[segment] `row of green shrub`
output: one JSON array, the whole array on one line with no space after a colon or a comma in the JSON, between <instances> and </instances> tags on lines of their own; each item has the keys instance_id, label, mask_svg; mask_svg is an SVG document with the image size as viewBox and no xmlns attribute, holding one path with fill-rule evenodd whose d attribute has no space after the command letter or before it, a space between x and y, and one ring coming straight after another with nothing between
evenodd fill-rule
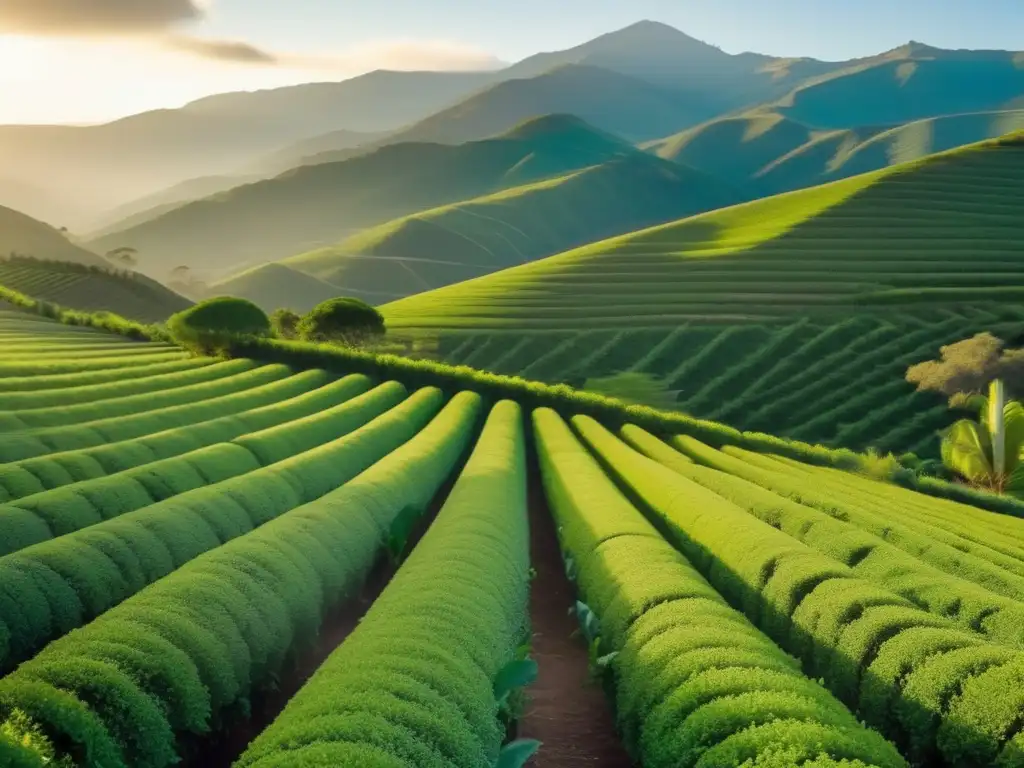
<instances>
[{"instance_id":1,"label":"row of green shrub","mask_svg":"<svg viewBox=\"0 0 1024 768\"><path fill-rule=\"evenodd\" d=\"M200 555L253 530L297 506L312 501L337 488L412 438L438 412L444 401L441 391L425 388L371 422L340 439L271 466L210 486L200 488L148 507L24 549L0 559L0 671L36 653L44 644L81 626Z\"/></svg>"},{"instance_id":2,"label":"row of green shrub","mask_svg":"<svg viewBox=\"0 0 1024 768\"><path fill-rule=\"evenodd\" d=\"M516 648L527 636L527 602L529 575L525 447L521 411L515 403L501 402L493 408L475 449L435 522L357 627L286 707L280 718L252 743L236 765L240 767L323 765L351 768L414 766L418 768L482 768L495 765L505 733L499 708L517 674Z\"/></svg>"},{"instance_id":3,"label":"row of green shrub","mask_svg":"<svg viewBox=\"0 0 1024 768\"><path fill-rule=\"evenodd\" d=\"M272 687L289 661L311 647L327 613L356 595L383 546L395 519L410 509L422 513L463 454L480 413L480 398L467 393L455 397L420 433L340 488L313 502L293 508L266 525L188 563L74 633L55 642L0 683L0 719L19 711L83 768L164 768L177 762L182 734L205 734L223 722L228 711L244 711L253 692ZM197 754L194 764L203 764L203 754Z\"/></svg>"},{"instance_id":4,"label":"row of green shrub","mask_svg":"<svg viewBox=\"0 0 1024 768\"><path fill-rule=\"evenodd\" d=\"M401 402L407 393L396 381L384 384L369 392L370 380L354 374L333 390L346 401L318 413L228 441L220 442L170 458L149 463L107 476L71 484L21 498L0 507L0 555L86 528L192 491L242 476L340 438Z\"/></svg>"},{"instance_id":5,"label":"row of green shrub","mask_svg":"<svg viewBox=\"0 0 1024 768\"><path fill-rule=\"evenodd\" d=\"M576 613L594 612L584 623L585 632L612 666L618 726L634 759L647 768L730 768L741 765L851 765L895 768L907 765L892 746L876 734L862 727L845 707L818 684L804 676L797 661L787 655L732 608L623 496L555 412L545 409L534 412L534 425L545 490L559 528L567 563L585 602Z\"/></svg>"},{"instance_id":6,"label":"row of green shrub","mask_svg":"<svg viewBox=\"0 0 1024 768\"><path fill-rule=\"evenodd\" d=\"M181 425L126 440L102 441L87 448L46 453L33 458L0 465L0 503L78 482L100 478L135 467L180 455L215 443L230 441L242 435L306 416L337 404L338 390L347 391L348 381L330 383L333 376L324 371L312 369L237 395L218 409L222 416L204 421L178 415Z\"/></svg>"},{"instance_id":7,"label":"row of green shrub","mask_svg":"<svg viewBox=\"0 0 1024 768\"><path fill-rule=\"evenodd\" d=\"M1007 682L1024 673L1024 652L986 642L976 634L961 630L947 618L930 614L905 598L858 577L848 566L822 555L714 493L632 449L592 419L578 417L573 421L583 438L664 529L668 537L727 600L777 643L802 661L807 674L819 679L865 722L890 737L914 765L976 766L1012 764L1017 747L1012 743L1024 726L1024 692L1016 684L1008 691Z\"/></svg>"},{"instance_id":8,"label":"row of green shrub","mask_svg":"<svg viewBox=\"0 0 1024 768\"><path fill-rule=\"evenodd\" d=\"M757 484L779 495L834 516L840 516L860 529L884 539L894 546L947 573L967 579L991 592L1024 601L1024 563L1013 557L1006 557L986 546L929 526L917 524L901 511L901 505L885 498L887 490L908 493L901 488L875 484L865 496L858 497L845 488L835 488L826 477L799 477L765 469L760 462L773 460L747 452L729 459L720 452L709 450L691 438L679 437L673 443L701 461ZM726 453L736 450L726 447Z\"/></svg>"},{"instance_id":9,"label":"row of green shrub","mask_svg":"<svg viewBox=\"0 0 1024 768\"><path fill-rule=\"evenodd\" d=\"M115 368L130 369L131 367L185 359L188 353L173 347L158 347L153 350L147 350L117 355L107 352L97 356L92 356L87 353L78 358L73 355L61 355L45 359L28 357L0 360L0 378L14 377L21 378L36 376L50 376Z\"/></svg>"},{"instance_id":10,"label":"row of green shrub","mask_svg":"<svg viewBox=\"0 0 1024 768\"><path fill-rule=\"evenodd\" d=\"M18 398L27 398L35 395L60 399L65 391L73 392L82 387L112 383L127 384L134 380L141 380L154 376L174 373L210 364L214 359L192 356L163 362L53 374L28 374L0 377L0 395L5 399L12 396L15 408Z\"/></svg>"},{"instance_id":11,"label":"row of green shrub","mask_svg":"<svg viewBox=\"0 0 1024 768\"><path fill-rule=\"evenodd\" d=\"M1024 648L1024 604L1003 595L990 591L968 579L957 568L946 572L918 558L916 554L934 546L934 539L909 532L916 545L907 552L892 540L905 540L893 528L904 515L897 513L871 518L870 513L862 512L855 521L849 514L839 517L779 495L737 474L749 474L750 466L741 460L688 440L688 450L706 466L698 465L658 440L634 427L624 427L622 437L642 453L708 489L772 526L825 555L850 567L857 576L886 588L934 614L947 617L964 629L983 633L995 642L1015 648ZM854 501L844 488L829 489L828 498L833 500L833 510ZM818 478L808 478L806 483L821 491L825 490ZM859 520L873 519L870 531L857 526Z\"/></svg>"}]
</instances>

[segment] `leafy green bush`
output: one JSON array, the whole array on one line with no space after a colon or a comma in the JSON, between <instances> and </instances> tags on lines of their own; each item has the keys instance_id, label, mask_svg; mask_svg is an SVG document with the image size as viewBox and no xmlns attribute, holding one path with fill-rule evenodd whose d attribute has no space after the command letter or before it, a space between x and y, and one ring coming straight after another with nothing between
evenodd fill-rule
<instances>
[{"instance_id":1,"label":"leafy green bush","mask_svg":"<svg viewBox=\"0 0 1024 768\"><path fill-rule=\"evenodd\" d=\"M280 308L272 312L269 318L272 331L274 336L281 339L295 339L298 335L298 327L302 317L297 313L290 309L284 308Z\"/></svg>"},{"instance_id":2,"label":"leafy green bush","mask_svg":"<svg viewBox=\"0 0 1024 768\"><path fill-rule=\"evenodd\" d=\"M246 299L222 296L205 300L172 316L167 322L167 328L173 338L180 343L187 343L197 338L200 333L233 334L247 336L262 336L269 335L271 331L271 322L261 308Z\"/></svg>"},{"instance_id":3,"label":"leafy green bush","mask_svg":"<svg viewBox=\"0 0 1024 768\"><path fill-rule=\"evenodd\" d=\"M291 701L279 718L254 741L236 764L240 768L309 764L351 767L414 765L420 768L484 768L495 765L505 733L498 716L508 664L516 662L516 650L526 634L529 556L526 508L526 459L521 411L514 403L502 402L494 407L470 459L437 518L414 551L353 632Z\"/></svg>"},{"instance_id":4,"label":"leafy green bush","mask_svg":"<svg viewBox=\"0 0 1024 768\"><path fill-rule=\"evenodd\" d=\"M374 308L358 299L342 297L323 302L311 310L297 325L298 336L307 341L336 342L352 345L357 345L373 337L382 336L385 331L385 322L383 316Z\"/></svg>"}]
</instances>

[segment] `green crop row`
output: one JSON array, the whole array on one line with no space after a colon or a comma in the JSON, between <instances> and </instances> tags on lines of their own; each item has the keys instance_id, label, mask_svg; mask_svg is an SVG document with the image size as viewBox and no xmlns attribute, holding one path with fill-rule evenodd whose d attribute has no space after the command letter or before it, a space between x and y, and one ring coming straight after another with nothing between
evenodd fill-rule
<instances>
[{"instance_id":1,"label":"green crop row","mask_svg":"<svg viewBox=\"0 0 1024 768\"><path fill-rule=\"evenodd\" d=\"M859 577L882 586L936 615L947 617L964 629L985 634L993 641L1012 648L1024 649L1024 604L989 591L971 581L940 570L889 543L880 536L862 530L853 524L778 495L754 483L728 473L740 461L689 441L691 453L716 469L698 465L639 428L628 426L622 430L622 437L642 453L708 489L797 540L847 566Z\"/></svg>"},{"instance_id":2,"label":"green crop row","mask_svg":"<svg viewBox=\"0 0 1024 768\"><path fill-rule=\"evenodd\" d=\"M0 559L0 670L24 659L50 641L86 623L196 557L258 527L297 506L316 499L343 484L410 439L436 414L445 398L437 389L423 389L366 425L340 439L271 466L217 484L194 490L151 506L27 548Z\"/></svg>"},{"instance_id":3,"label":"green crop row","mask_svg":"<svg viewBox=\"0 0 1024 768\"><path fill-rule=\"evenodd\" d=\"M19 430L42 430L48 428L65 428L76 424L124 417L175 406L200 403L204 401L237 393L278 380L292 372L277 366L261 366L252 361L232 361L235 369L230 375L211 381L181 385L169 391L145 393L105 400L91 401L54 408L47 407L15 411L0 412L0 430L11 432Z\"/></svg>"},{"instance_id":4,"label":"green crop row","mask_svg":"<svg viewBox=\"0 0 1024 768\"><path fill-rule=\"evenodd\" d=\"M469 444L481 409L479 397L466 393L456 396L421 432L343 486L313 502L295 507L258 529L189 562L79 630L55 642L0 683L0 718L17 711L85 768L164 768L177 761L181 734L210 732L231 708L243 708L253 692L270 687L287 661L310 647L328 611L356 595L382 547L393 521L406 510L424 511Z\"/></svg>"},{"instance_id":5,"label":"green crop row","mask_svg":"<svg viewBox=\"0 0 1024 768\"><path fill-rule=\"evenodd\" d=\"M123 382L192 369L208 365L214 361L211 357L190 357L182 359L145 365L49 375L38 374L32 375L0 377L0 403L6 403L6 397L23 397L42 396L45 392L56 398L60 398L62 391L84 386Z\"/></svg>"},{"instance_id":6,"label":"green crop row","mask_svg":"<svg viewBox=\"0 0 1024 768\"><path fill-rule=\"evenodd\" d=\"M384 384L369 392L369 378L354 375L342 380L347 386L334 391L350 398L341 404L311 416L169 458L146 464L104 477L75 483L21 498L0 507L0 556L56 537L62 536L195 490L245 475L344 436L402 401L407 393L396 381Z\"/></svg>"},{"instance_id":7,"label":"green crop row","mask_svg":"<svg viewBox=\"0 0 1024 768\"><path fill-rule=\"evenodd\" d=\"M50 375L92 371L118 367L127 369L131 367L183 359L188 355L185 351L166 350L140 354L115 356L89 357L79 360L72 357L61 356L51 360L35 360L28 358L6 362L0 362L0 377L27 377L37 375L46 376Z\"/></svg>"},{"instance_id":8,"label":"green crop row","mask_svg":"<svg viewBox=\"0 0 1024 768\"><path fill-rule=\"evenodd\" d=\"M1024 673L1024 652L985 642L975 634L958 629L949 619L930 614L903 597L857 577L850 568L815 551L707 489L633 450L595 421L584 417L573 420L583 437L668 532L674 542L732 605L740 607L766 634L802 661L807 674L822 679L827 687L865 721L893 740L913 763L962 767L1010 764L1017 747L1012 743L1024 726L1024 687L1006 684ZM964 655L979 663L958 664Z\"/></svg>"},{"instance_id":9,"label":"green crop row","mask_svg":"<svg viewBox=\"0 0 1024 768\"><path fill-rule=\"evenodd\" d=\"M494 765L506 731L500 722L497 679L513 658L528 631L526 614L529 574L525 449L521 411L515 403L501 401L493 408L477 446L433 525L355 630L327 660L269 728L253 742L236 765L241 768L323 765L357 768L481 768Z\"/></svg>"},{"instance_id":10,"label":"green crop row","mask_svg":"<svg viewBox=\"0 0 1024 768\"><path fill-rule=\"evenodd\" d=\"M872 497L832 492L826 479L812 483L780 472L765 471L759 456L749 454L726 462L721 453L708 451L707 447L689 438L677 437L672 442L686 452L712 466L748 480L794 501L848 521L862 530L881 537L894 546L950 574L967 579L995 593L1017 600L1024 600L1024 577L1015 572L1024 568L1024 563L1002 555L991 548L919 523L898 513L898 507L881 500L881 496ZM885 493L886 485L877 489L879 494Z\"/></svg>"},{"instance_id":11,"label":"green crop row","mask_svg":"<svg viewBox=\"0 0 1024 768\"><path fill-rule=\"evenodd\" d=\"M58 452L7 464L0 464L0 500L8 501L74 483L99 478L158 460L169 458L219 442L227 442L244 434L305 416L336 404L340 395L344 400L350 381L343 380L328 384L333 377L324 371L313 369L236 395L219 410L222 415L217 418L194 422L182 416L181 425L133 439L100 443L90 448Z\"/></svg>"},{"instance_id":12,"label":"green crop row","mask_svg":"<svg viewBox=\"0 0 1024 768\"><path fill-rule=\"evenodd\" d=\"M897 767L907 765L891 745L859 724L854 716L822 687L802 674L798 662L784 653L726 602L622 495L555 412L540 409L533 414L545 490L559 526L561 541L581 595L598 619L597 643L613 659L618 724L632 756L646 768L723 768L742 765L803 765L820 764Z\"/></svg>"}]
</instances>

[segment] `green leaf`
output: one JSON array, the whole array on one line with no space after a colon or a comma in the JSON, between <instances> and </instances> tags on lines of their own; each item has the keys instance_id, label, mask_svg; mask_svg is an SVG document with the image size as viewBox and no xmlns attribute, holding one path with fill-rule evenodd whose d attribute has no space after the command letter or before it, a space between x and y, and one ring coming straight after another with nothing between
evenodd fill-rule
<instances>
[{"instance_id":1,"label":"green leaf","mask_svg":"<svg viewBox=\"0 0 1024 768\"><path fill-rule=\"evenodd\" d=\"M585 638L590 645L600 633L600 622L598 618L588 605L580 601L576 601L576 614Z\"/></svg>"},{"instance_id":2,"label":"green leaf","mask_svg":"<svg viewBox=\"0 0 1024 768\"><path fill-rule=\"evenodd\" d=\"M599 669L604 670L612 663L619 653L618 651L614 651L597 658L596 665Z\"/></svg>"},{"instance_id":3,"label":"green leaf","mask_svg":"<svg viewBox=\"0 0 1024 768\"><path fill-rule=\"evenodd\" d=\"M407 506L402 509L393 520L388 533L386 544L388 552L395 561L399 560L405 549L412 531L421 514L420 510L413 506Z\"/></svg>"},{"instance_id":4,"label":"green leaf","mask_svg":"<svg viewBox=\"0 0 1024 768\"><path fill-rule=\"evenodd\" d=\"M570 556L565 556L565 572L567 579L571 582L576 582L576 573L575 560Z\"/></svg>"},{"instance_id":5,"label":"green leaf","mask_svg":"<svg viewBox=\"0 0 1024 768\"><path fill-rule=\"evenodd\" d=\"M986 431L981 425L966 419L957 422L950 427L942 442L941 451L944 464L967 479L981 484L990 485L992 480L992 468L990 460L991 445Z\"/></svg>"},{"instance_id":6,"label":"green leaf","mask_svg":"<svg viewBox=\"0 0 1024 768\"><path fill-rule=\"evenodd\" d=\"M542 745L540 741L533 739L517 739L503 747L494 768L522 768L526 763L539 749Z\"/></svg>"},{"instance_id":7,"label":"green leaf","mask_svg":"<svg viewBox=\"0 0 1024 768\"><path fill-rule=\"evenodd\" d=\"M503 667L496 676L493 687L495 698L500 706L504 704L513 690L527 686L536 680L538 673L538 666L536 661L531 659L518 659L510 662Z\"/></svg>"}]
</instances>

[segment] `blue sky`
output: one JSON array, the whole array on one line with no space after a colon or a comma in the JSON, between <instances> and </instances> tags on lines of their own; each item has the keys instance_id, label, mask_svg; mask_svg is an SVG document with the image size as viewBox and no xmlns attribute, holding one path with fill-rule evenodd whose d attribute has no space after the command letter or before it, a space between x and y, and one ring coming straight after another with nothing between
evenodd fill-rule
<instances>
[{"instance_id":1,"label":"blue sky","mask_svg":"<svg viewBox=\"0 0 1024 768\"><path fill-rule=\"evenodd\" d=\"M1024 0L515 0L250 0L115 0L3 0L0 13L0 122L96 122L158 107L172 107L214 92L263 88L315 80L339 80L376 68L478 68L498 60L512 62L537 52L567 48L642 19L661 21L732 53L750 50L766 54L841 60L881 52L913 39L946 48L1024 48ZM216 53L223 42L246 43L249 56L273 55L276 63L230 60ZM150 19L116 19L125 7L158 9ZM97 7L107 5L102 19L95 18Z\"/></svg>"}]
</instances>

